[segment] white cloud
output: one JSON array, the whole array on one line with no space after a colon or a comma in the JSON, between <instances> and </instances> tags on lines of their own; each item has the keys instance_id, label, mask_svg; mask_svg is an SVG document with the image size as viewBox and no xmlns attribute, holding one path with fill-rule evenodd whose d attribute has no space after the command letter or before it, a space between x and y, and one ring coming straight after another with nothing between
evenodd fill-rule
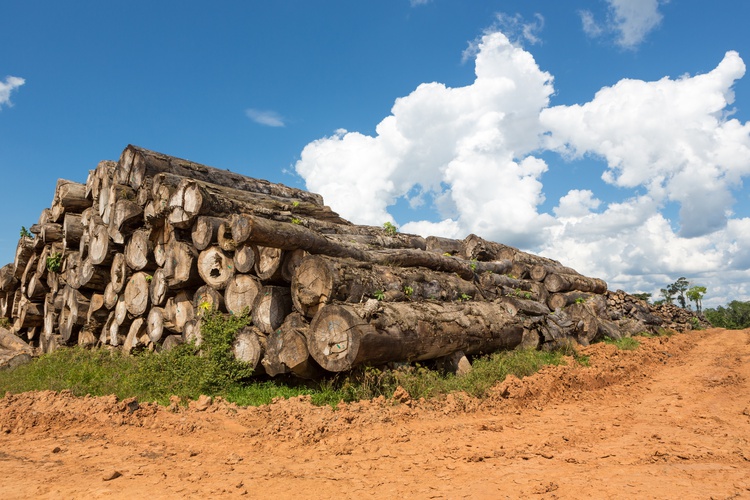
<instances>
[{"instance_id":1,"label":"white cloud","mask_svg":"<svg viewBox=\"0 0 750 500\"><path fill-rule=\"evenodd\" d=\"M422 5L425 5L429 3L431 3L432 0L410 0L410 4L413 8L414 7Z\"/></svg>"},{"instance_id":2,"label":"white cloud","mask_svg":"<svg viewBox=\"0 0 750 500\"><path fill-rule=\"evenodd\" d=\"M423 84L394 103L390 114L377 125L375 136L342 130L306 145L295 168L311 190L322 194L331 207L353 222L376 225L395 220L388 211L400 198L433 210L434 216L404 223L401 231L461 238L470 233L553 257L585 274L605 278L612 288L654 292L682 276L708 287L707 308L736 298L750 300L750 219L733 217L734 194L750 172L750 125L730 117L734 83L745 74L745 65L737 53L729 51L717 67L706 74L649 82L625 79L596 93L590 102L571 106L548 107L554 78L539 68L530 53L512 44L503 33L487 33L475 47L475 82L465 87L451 88L436 82ZM591 156L603 159L601 177L623 195L623 200L606 202L591 189L575 186L559 199L549 214L539 210L545 200L543 180L550 166L538 156L544 150L559 151L570 163ZM674 203L680 207L680 220L670 220L663 214L666 206ZM569 168L562 161L551 168Z\"/></svg>"},{"instance_id":3,"label":"white cloud","mask_svg":"<svg viewBox=\"0 0 750 500\"><path fill-rule=\"evenodd\" d=\"M727 213L734 202L730 191L739 186L742 177L750 174L750 124L742 124L735 119L726 120L725 111L733 101L732 84L744 75L745 65L736 52L728 52L717 68L706 74L674 80L667 78L654 82L623 80L598 92L593 100L583 105L561 106L545 109L541 115L541 121L551 132L547 146L577 158L589 153L605 158L608 167L602 176L605 181L619 187L630 188L643 187L658 202L674 201L680 204L681 234L688 237L705 235L726 225Z\"/></svg>"},{"instance_id":4,"label":"white cloud","mask_svg":"<svg viewBox=\"0 0 750 500\"><path fill-rule=\"evenodd\" d=\"M583 10L579 12L584 32L591 37L601 36L605 33L613 33L617 44L626 49L633 49L642 43L646 36L660 24L663 17L659 10L660 3L665 3L669 0L607 0L608 10L605 22L598 22L591 11Z\"/></svg>"},{"instance_id":5,"label":"white cloud","mask_svg":"<svg viewBox=\"0 0 750 500\"><path fill-rule=\"evenodd\" d=\"M526 22L524 18L519 14L511 15L499 12L496 16L496 22L492 30L503 32L512 41L519 44L525 41L533 45L541 43L540 34L544 26L544 17L538 13L534 14L534 19L530 22Z\"/></svg>"},{"instance_id":6,"label":"white cloud","mask_svg":"<svg viewBox=\"0 0 750 500\"><path fill-rule=\"evenodd\" d=\"M283 117L275 111L267 110L260 110L251 108L246 110L246 115L255 122L265 126L276 127L284 127L285 123Z\"/></svg>"},{"instance_id":7,"label":"white cloud","mask_svg":"<svg viewBox=\"0 0 750 500\"><path fill-rule=\"evenodd\" d=\"M4 83L0 81L0 110L4 104L10 106L12 105L10 98L12 91L25 84L25 80L22 78L11 76L7 76Z\"/></svg>"}]
</instances>

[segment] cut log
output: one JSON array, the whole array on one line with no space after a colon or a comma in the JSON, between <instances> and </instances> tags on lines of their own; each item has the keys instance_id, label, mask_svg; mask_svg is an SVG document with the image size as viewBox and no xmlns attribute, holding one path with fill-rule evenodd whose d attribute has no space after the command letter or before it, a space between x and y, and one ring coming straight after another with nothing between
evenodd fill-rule
<instances>
[{"instance_id":1,"label":"cut log","mask_svg":"<svg viewBox=\"0 0 750 500\"><path fill-rule=\"evenodd\" d=\"M130 268L127 263L126 258L124 253L117 253L113 259L110 270L110 279L112 286L112 291L115 293L120 293L124 288L130 276L131 272Z\"/></svg>"},{"instance_id":2,"label":"cut log","mask_svg":"<svg viewBox=\"0 0 750 500\"><path fill-rule=\"evenodd\" d=\"M81 221L81 214L66 213L64 218L63 227L63 238L65 242L65 248L77 248L80 242L84 232L84 227Z\"/></svg>"},{"instance_id":3,"label":"cut log","mask_svg":"<svg viewBox=\"0 0 750 500\"><path fill-rule=\"evenodd\" d=\"M235 251L233 259L236 272L241 273L249 273L254 269L256 258L256 248L250 244L242 244ZM297 252L303 252L305 251L299 250Z\"/></svg>"},{"instance_id":4,"label":"cut log","mask_svg":"<svg viewBox=\"0 0 750 500\"><path fill-rule=\"evenodd\" d=\"M13 267L13 276L17 279L21 279L29 260L34 254L34 238L22 237L18 240Z\"/></svg>"},{"instance_id":5,"label":"cut log","mask_svg":"<svg viewBox=\"0 0 750 500\"><path fill-rule=\"evenodd\" d=\"M271 283L284 283L283 277L282 266L285 256L285 252L278 248L258 246L256 252L255 266L254 266L256 275L264 282Z\"/></svg>"},{"instance_id":6,"label":"cut log","mask_svg":"<svg viewBox=\"0 0 750 500\"><path fill-rule=\"evenodd\" d=\"M333 301L356 303L371 298L392 301L415 299L427 299L451 301L475 298L478 294L476 286L472 283L452 274L438 272L422 268L406 268L378 265L346 259L341 259L317 255L311 255L304 258L296 270L292 282L292 296L296 310L311 319L321 306Z\"/></svg>"},{"instance_id":7,"label":"cut log","mask_svg":"<svg viewBox=\"0 0 750 500\"><path fill-rule=\"evenodd\" d=\"M103 293L104 299L104 305L108 310L112 310L116 305L118 298L118 293L114 291L114 288L111 282L105 288Z\"/></svg>"},{"instance_id":8,"label":"cut log","mask_svg":"<svg viewBox=\"0 0 750 500\"><path fill-rule=\"evenodd\" d=\"M167 252L166 261L163 269L167 278L167 283L170 288L177 289L187 288L195 286L202 282L198 266L198 253L192 245L181 241L173 240L167 246L166 250Z\"/></svg>"},{"instance_id":9,"label":"cut log","mask_svg":"<svg viewBox=\"0 0 750 500\"><path fill-rule=\"evenodd\" d=\"M218 235L219 227L227 220L223 218L210 216L199 216L195 221L191 230L191 236L193 244L197 250L201 251L206 249L214 243L218 242Z\"/></svg>"},{"instance_id":10,"label":"cut log","mask_svg":"<svg viewBox=\"0 0 750 500\"><path fill-rule=\"evenodd\" d=\"M186 323L194 319L195 315L194 309L192 303L193 293L183 290L169 298L164 308L165 313L165 317L169 318L172 325L171 331L182 332Z\"/></svg>"},{"instance_id":11,"label":"cut log","mask_svg":"<svg viewBox=\"0 0 750 500\"><path fill-rule=\"evenodd\" d=\"M237 249L237 244L233 238L231 233L231 229L229 224L227 221L223 221L220 225L217 232L217 239L218 245L223 251L228 252L233 252Z\"/></svg>"},{"instance_id":12,"label":"cut log","mask_svg":"<svg viewBox=\"0 0 750 500\"><path fill-rule=\"evenodd\" d=\"M291 293L289 287L275 286L265 286L260 290L252 308L252 316L253 324L261 331L266 334L272 333L283 323L285 318L292 310L292 304Z\"/></svg>"},{"instance_id":13,"label":"cut log","mask_svg":"<svg viewBox=\"0 0 750 500\"><path fill-rule=\"evenodd\" d=\"M62 224L54 223L47 223L41 226L41 230L40 237L45 245L64 240L63 239L63 228Z\"/></svg>"},{"instance_id":14,"label":"cut log","mask_svg":"<svg viewBox=\"0 0 750 500\"><path fill-rule=\"evenodd\" d=\"M587 301L594 296L590 293L574 291L573 292L555 293L550 295L547 299L547 304L551 310L559 309L563 309L568 306L577 303Z\"/></svg>"},{"instance_id":15,"label":"cut log","mask_svg":"<svg viewBox=\"0 0 750 500\"><path fill-rule=\"evenodd\" d=\"M119 182L128 183L136 189L141 186L145 178L164 172L250 192L260 193L303 201L323 206L323 200L320 195L278 184L274 184L264 180L253 179L225 170L218 169L144 149L130 144L122 153L117 168L117 178Z\"/></svg>"},{"instance_id":16,"label":"cut log","mask_svg":"<svg viewBox=\"0 0 750 500\"><path fill-rule=\"evenodd\" d=\"M14 264L7 264L0 269L0 291L8 292L13 291L17 288L18 284L18 280L14 274Z\"/></svg>"},{"instance_id":17,"label":"cut log","mask_svg":"<svg viewBox=\"0 0 750 500\"><path fill-rule=\"evenodd\" d=\"M348 370L360 364L376 365L394 361L418 361L445 356L460 350L469 355L514 348L522 341L523 323L521 318L512 316L494 304L483 302L472 302L468 305L450 303L418 302L404 302L384 303L371 300L364 304L330 304L320 309L312 321L307 339L310 355L326 370L336 372Z\"/></svg>"},{"instance_id":18,"label":"cut log","mask_svg":"<svg viewBox=\"0 0 750 500\"><path fill-rule=\"evenodd\" d=\"M118 251L117 247L111 239L106 225L94 224L89 230L88 255L93 265L111 265L114 256Z\"/></svg>"},{"instance_id":19,"label":"cut log","mask_svg":"<svg viewBox=\"0 0 750 500\"><path fill-rule=\"evenodd\" d=\"M125 241L143 222L143 208L134 201L127 199L121 199L116 202L113 210L108 231L110 236L115 243L122 245Z\"/></svg>"},{"instance_id":20,"label":"cut log","mask_svg":"<svg viewBox=\"0 0 750 500\"><path fill-rule=\"evenodd\" d=\"M506 296L497 299L496 302L499 306L503 307L511 316L515 316L519 314L523 314L533 316L543 316L551 313L550 309L543 303L517 297Z\"/></svg>"},{"instance_id":21,"label":"cut log","mask_svg":"<svg viewBox=\"0 0 750 500\"><path fill-rule=\"evenodd\" d=\"M297 249L295 250L285 252L281 270L281 278L286 283L291 283L296 269L305 257L310 254L302 249ZM241 251L239 248L235 253L235 264L238 268L238 272L241 272L237 263L238 255ZM245 246L240 248L246 248Z\"/></svg>"},{"instance_id":22,"label":"cut log","mask_svg":"<svg viewBox=\"0 0 750 500\"><path fill-rule=\"evenodd\" d=\"M310 325L299 313L291 313L276 331L268 335L265 355L261 361L266 373L271 376L291 372L300 378L311 379L316 378L322 375L322 370L309 355L305 336Z\"/></svg>"},{"instance_id":23,"label":"cut log","mask_svg":"<svg viewBox=\"0 0 750 500\"><path fill-rule=\"evenodd\" d=\"M225 311L224 302L224 298L222 294L214 288L208 285L204 285L197 289L193 297L193 305L196 315L200 317L207 313L213 311Z\"/></svg>"},{"instance_id":24,"label":"cut log","mask_svg":"<svg viewBox=\"0 0 750 500\"><path fill-rule=\"evenodd\" d=\"M175 291L171 290L167 282L167 277L164 268L159 268L154 271L151 280L149 290L150 299L153 306L163 306L169 297L175 294Z\"/></svg>"},{"instance_id":25,"label":"cut log","mask_svg":"<svg viewBox=\"0 0 750 500\"><path fill-rule=\"evenodd\" d=\"M101 292L103 292L108 284L111 280L111 266L106 266L94 265L90 258L86 258L78 269L77 283L79 288Z\"/></svg>"},{"instance_id":26,"label":"cut log","mask_svg":"<svg viewBox=\"0 0 750 500\"><path fill-rule=\"evenodd\" d=\"M0 327L0 349L18 352L27 352L31 354L33 348L6 328Z\"/></svg>"},{"instance_id":27,"label":"cut log","mask_svg":"<svg viewBox=\"0 0 750 500\"><path fill-rule=\"evenodd\" d=\"M258 370L264 351L265 338L257 329L251 326L248 326L241 329L236 333L232 348L232 353L234 358L247 364L255 370Z\"/></svg>"},{"instance_id":28,"label":"cut log","mask_svg":"<svg viewBox=\"0 0 750 500\"><path fill-rule=\"evenodd\" d=\"M151 276L143 272L137 272L132 275L128 281L123 294L125 306L130 314L136 318L145 314L149 305L149 288Z\"/></svg>"},{"instance_id":29,"label":"cut log","mask_svg":"<svg viewBox=\"0 0 750 500\"><path fill-rule=\"evenodd\" d=\"M134 320L129 327L127 335L122 348L125 353L129 354L136 349L145 347L150 338L147 332L147 323L146 319L139 317Z\"/></svg>"},{"instance_id":30,"label":"cut log","mask_svg":"<svg viewBox=\"0 0 750 500\"><path fill-rule=\"evenodd\" d=\"M226 309L230 314L237 315L241 315L252 310L256 299L262 287L259 279L254 276L245 274L236 274L229 282L224 293L224 300Z\"/></svg>"},{"instance_id":31,"label":"cut log","mask_svg":"<svg viewBox=\"0 0 750 500\"><path fill-rule=\"evenodd\" d=\"M65 213L79 213L91 206L92 201L86 197L86 185L68 180L58 179L54 197L51 208L52 213L50 218L54 222L62 222Z\"/></svg>"},{"instance_id":32,"label":"cut log","mask_svg":"<svg viewBox=\"0 0 750 500\"><path fill-rule=\"evenodd\" d=\"M218 290L223 290L227 285L235 273L235 269L232 257L225 253L217 246L212 246L200 252L198 256L197 263L198 272L203 281L210 286Z\"/></svg>"},{"instance_id":33,"label":"cut log","mask_svg":"<svg viewBox=\"0 0 750 500\"><path fill-rule=\"evenodd\" d=\"M597 278L589 278L581 275L563 274L550 274L545 278L544 283L545 288L551 293L571 291L592 292L590 293L602 294L607 291L607 285L605 281Z\"/></svg>"},{"instance_id":34,"label":"cut log","mask_svg":"<svg viewBox=\"0 0 750 500\"><path fill-rule=\"evenodd\" d=\"M182 335L182 339L184 343L194 343L195 347L199 347L202 343L201 318L196 318L189 321L184 325Z\"/></svg>"},{"instance_id":35,"label":"cut log","mask_svg":"<svg viewBox=\"0 0 750 500\"><path fill-rule=\"evenodd\" d=\"M165 317L164 308L160 307L152 307L149 311L147 318L147 326L146 324L147 333L151 341L155 343L160 341L165 333Z\"/></svg>"},{"instance_id":36,"label":"cut log","mask_svg":"<svg viewBox=\"0 0 750 500\"><path fill-rule=\"evenodd\" d=\"M153 255L153 242L150 238L151 234L150 228L142 228L133 232L125 246L124 253L127 265L134 271L152 271L157 268Z\"/></svg>"},{"instance_id":37,"label":"cut log","mask_svg":"<svg viewBox=\"0 0 750 500\"><path fill-rule=\"evenodd\" d=\"M161 350L164 351L169 351L180 345L184 344L184 341L181 335L168 335L162 343Z\"/></svg>"},{"instance_id":38,"label":"cut log","mask_svg":"<svg viewBox=\"0 0 750 500\"><path fill-rule=\"evenodd\" d=\"M432 236L428 236L426 239L426 250L443 255L460 256L463 251L463 241L448 238Z\"/></svg>"},{"instance_id":39,"label":"cut log","mask_svg":"<svg viewBox=\"0 0 750 500\"><path fill-rule=\"evenodd\" d=\"M562 266L555 266L548 264L537 264L530 267L529 274L530 279L539 282L543 282L547 275L561 273L565 274L578 275L578 272L570 268Z\"/></svg>"}]
</instances>

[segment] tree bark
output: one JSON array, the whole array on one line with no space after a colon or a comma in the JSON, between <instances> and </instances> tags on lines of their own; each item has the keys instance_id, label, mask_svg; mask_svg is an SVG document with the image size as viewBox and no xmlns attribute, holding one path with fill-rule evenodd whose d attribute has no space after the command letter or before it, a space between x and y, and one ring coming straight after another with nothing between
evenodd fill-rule
<instances>
[{"instance_id":1,"label":"tree bark","mask_svg":"<svg viewBox=\"0 0 750 500\"><path fill-rule=\"evenodd\" d=\"M65 248L69 248L73 249L78 247L84 232L84 227L81 221L82 218L80 214L67 213L64 218L63 225L63 238L65 242Z\"/></svg>"},{"instance_id":2,"label":"tree bark","mask_svg":"<svg viewBox=\"0 0 750 500\"><path fill-rule=\"evenodd\" d=\"M141 148L137 146L130 145L122 152L117 168L117 179L121 182L126 182L137 189L143 183L144 179L162 172L178 175L240 190L299 200L318 205L323 205L323 200L320 195L289 187L279 184L274 184L267 181L250 178L236 173L207 166Z\"/></svg>"},{"instance_id":3,"label":"tree bark","mask_svg":"<svg viewBox=\"0 0 750 500\"><path fill-rule=\"evenodd\" d=\"M589 278L581 275L563 274L550 274L545 278L544 283L545 288L551 293L571 291L577 291L594 293L599 294L604 294L607 290L607 284L603 280L596 278Z\"/></svg>"},{"instance_id":4,"label":"tree bark","mask_svg":"<svg viewBox=\"0 0 750 500\"><path fill-rule=\"evenodd\" d=\"M326 370L336 372L348 370L360 364L370 364L375 365L393 361L416 361L437 358L461 350L469 355L514 348L521 342L523 334L523 320L512 316L494 304L482 302L471 303L468 307L464 304L427 302L415 303L382 303L372 300L364 304L342 304L328 305L320 309L312 321L307 339L310 355Z\"/></svg>"}]
</instances>

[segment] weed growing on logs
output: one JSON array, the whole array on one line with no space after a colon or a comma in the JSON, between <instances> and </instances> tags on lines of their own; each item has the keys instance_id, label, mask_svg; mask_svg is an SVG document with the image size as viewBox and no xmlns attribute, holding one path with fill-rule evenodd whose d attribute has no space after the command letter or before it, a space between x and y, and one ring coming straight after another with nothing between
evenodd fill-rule
<instances>
[{"instance_id":1,"label":"weed growing on logs","mask_svg":"<svg viewBox=\"0 0 750 500\"><path fill-rule=\"evenodd\" d=\"M398 229L395 225L390 222L386 222L382 225L385 231L388 236L394 236L398 233Z\"/></svg>"},{"instance_id":2,"label":"weed growing on logs","mask_svg":"<svg viewBox=\"0 0 750 500\"><path fill-rule=\"evenodd\" d=\"M62 254L56 251L46 258L46 269L50 272L59 273L62 267Z\"/></svg>"}]
</instances>

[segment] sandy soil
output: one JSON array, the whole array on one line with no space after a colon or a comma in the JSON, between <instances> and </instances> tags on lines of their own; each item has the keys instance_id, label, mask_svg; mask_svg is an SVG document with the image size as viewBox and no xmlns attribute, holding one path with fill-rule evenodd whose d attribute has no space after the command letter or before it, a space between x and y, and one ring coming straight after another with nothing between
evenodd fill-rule
<instances>
[{"instance_id":1,"label":"sandy soil","mask_svg":"<svg viewBox=\"0 0 750 500\"><path fill-rule=\"evenodd\" d=\"M750 331L713 330L646 340L637 351L620 351L602 343L583 350L591 356L590 368L571 362L565 367L549 367L531 378L505 381L484 401L454 395L437 402L384 400L345 405L336 411L313 406L302 398L258 408L240 409L221 401L192 403L190 408L167 408L107 398L81 398L48 392L5 396L0 402L0 498L206 498L229 497L262 498L626 498L750 498Z\"/></svg>"}]
</instances>

